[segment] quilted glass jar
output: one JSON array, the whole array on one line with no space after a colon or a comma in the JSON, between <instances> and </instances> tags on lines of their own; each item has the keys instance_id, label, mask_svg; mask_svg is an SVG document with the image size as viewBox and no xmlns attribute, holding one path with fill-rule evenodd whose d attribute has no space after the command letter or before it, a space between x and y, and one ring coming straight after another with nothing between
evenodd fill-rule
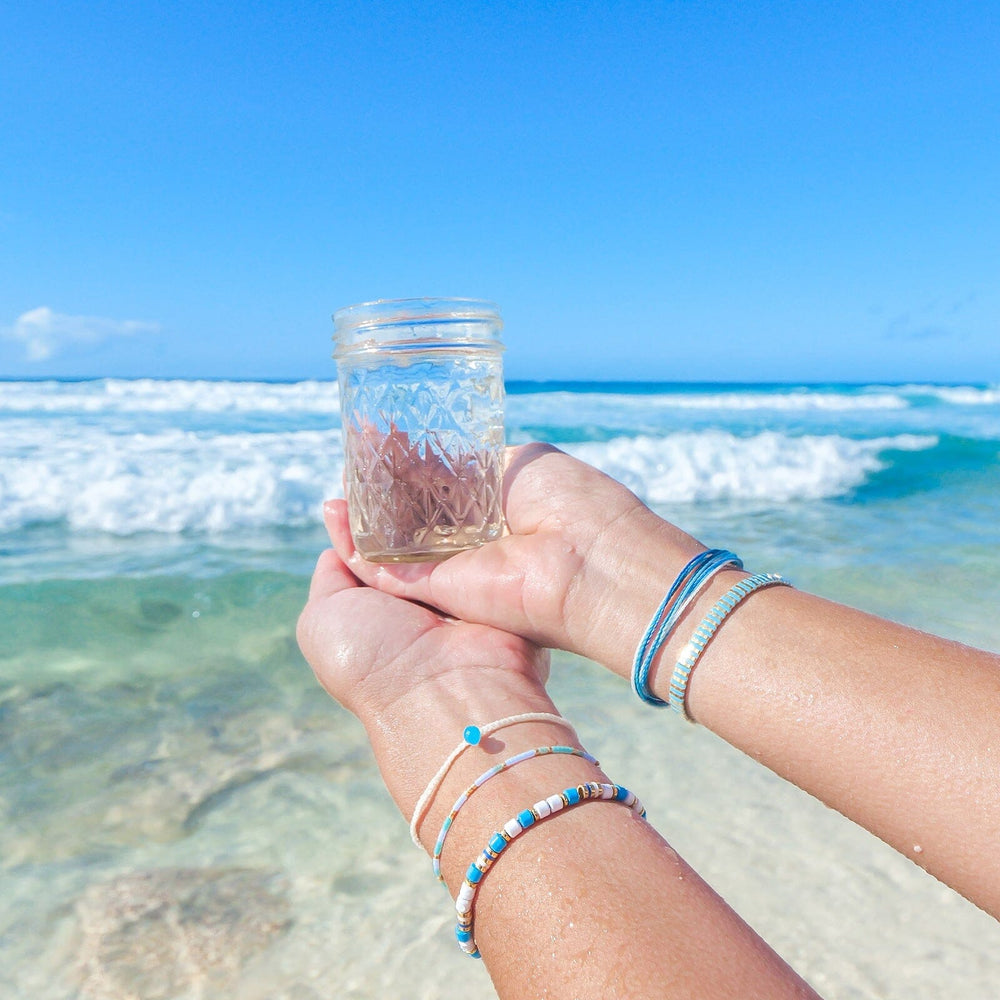
<instances>
[{"instance_id":1,"label":"quilted glass jar","mask_svg":"<svg viewBox=\"0 0 1000 1000\"><path fill-rule=\"evenodd\" d=\"M335 312L335 357L338 368L350 525L356 548L365 559L375 562L412 562L442 559L500 536L502 530L501 489L504 437L501 317L494 303L462 299L416 299L363 303Z\"/></svg>"}]
</instances>

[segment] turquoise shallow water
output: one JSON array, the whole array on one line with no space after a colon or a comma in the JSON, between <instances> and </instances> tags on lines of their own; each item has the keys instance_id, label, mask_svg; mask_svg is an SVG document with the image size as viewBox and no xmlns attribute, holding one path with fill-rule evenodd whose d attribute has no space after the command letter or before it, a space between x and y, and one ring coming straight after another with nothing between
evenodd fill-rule
<instances>
[{"instance_id":1,"label":"turquoise shallow water","mask_svg":"<svg viewBox=\"0 0 1000 1000\"><path fill-rule=\"evenodd\" d=\"M0 754L0 996L50 998L147 998L490 997L484 969L462 959L449 938L449 905L381 786L359 725L320 691L294 644L294 626L323 537L316 524L319 500L340 478L335 392L326 383L106 383L0 384ZM754 568L781 570L805 588L979 646L1000 650L1000 405L990 387L611 387L515 386L508 406L511 441L546 435L609 469L706 542L733 548ZM617 680L573 657L556 657L553 694L608 769L639 790L656 826L827 997L993 997L1000 950L998 925L842 818L775 779L709 735L637 706Z\"/></svg>"}]
</instances>

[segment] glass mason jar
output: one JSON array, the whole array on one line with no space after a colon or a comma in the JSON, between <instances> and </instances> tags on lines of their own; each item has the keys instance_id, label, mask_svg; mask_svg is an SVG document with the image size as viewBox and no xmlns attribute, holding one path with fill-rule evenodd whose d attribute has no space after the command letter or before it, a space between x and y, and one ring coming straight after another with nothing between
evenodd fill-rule
<instances>
[{"instance_id":1,"label":"glass mason jar","mask_svg":"<svg viewBox=\"0 0 1000 1000\"><path fill-rule=\"evenodd\" d=\"M498 307L491 302L463 299L415 299L366 303L341 309L334 314L335 357L338 368L350 526L358 553L371 562L411 562L437 560L500 536L502 530L501 489L504 435L501 321Z\"/></svg>"}]
</instances>

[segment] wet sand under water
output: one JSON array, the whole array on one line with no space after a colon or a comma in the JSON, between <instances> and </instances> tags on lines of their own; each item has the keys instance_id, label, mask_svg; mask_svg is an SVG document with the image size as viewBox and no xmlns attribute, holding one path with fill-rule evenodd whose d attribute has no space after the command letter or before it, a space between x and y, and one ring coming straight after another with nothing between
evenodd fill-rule
<instances>
[{"instance_id":1,"label":"wet sand under water","mask_svg":"<svg viewBox=\"0 0 1000 1000\"><path fill-rule=\"evenodd\" d=\"M384 998L477 1000L494 996L484 967L461 956L451 937L451 905L381 785L359 724L320 691L294 645L294 625L307 585L303 577L261 572L198 580L184 577L60 582L7 586L0 594L0 995L41 1000L195 999L298 1000ZM983 1000L996 996L1000 964L1000 925L853 824L782 782L708 733L633 702L626 685L574 657L557 656L553 666L553 696L608 772L637 790L654 825L824 997Z\"/></svg>"}]
</instances>

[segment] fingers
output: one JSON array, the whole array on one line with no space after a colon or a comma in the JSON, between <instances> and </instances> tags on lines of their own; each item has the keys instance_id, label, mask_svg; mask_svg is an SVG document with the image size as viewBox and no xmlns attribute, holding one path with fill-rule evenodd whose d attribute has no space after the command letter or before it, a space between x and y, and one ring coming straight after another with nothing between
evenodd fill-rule
<instances>
[{"instance_id":1,"label":"fingers","mask_svg":"<svg viewBox=\"0 0 1000 1000\"><path fill-rule=\"evenodd\" d=\"M355 588L360 585L358 580L348 568L335 550L327 549L320 555L310 583L309 601L325 598L344 590Z\"/></svg>"},{"instance_id":2,"label":"fingers","mask_svg":"<svg viewBox=\"0 0 1000 1000\"><path fill-rule=\"evenodd\" d=\"M495 626L545 645L567 646L564 632L566 596L582 577L590 545L603 523L618 516L619 510L640 503L635 497L604 474L549 445L534 443L508 449L504 486L505 510L510 533L477 549L459 553L442 562L383 564L368 563L357 553L351 537L345 500L329 501L323 508L331 543L341 559L359 581L382 592L428 605L466 621Z\"/></svg>"},{"instance_id":3,"label":"fingers","mask_svg":"<svg viewBox=\"0 0 1000 1000\"><path fill-rule=\"evenodd\" d=\"M532 442L524 445L508 447L505 453L505 464L502 488L502 504L506 520L511 531L516 533L529 532L536 526L533 511L532 476L524 474L534 463L542 461L549 455L559 455L569 458L553 446L539 442ZM531 471L538 471L537 467Z\"/></svg>"},{"instance_id":4,"label":"fingers","mask_svg":"<svg viewBox=\"0 0 1000 1000\"><path fill-rule=\"evenodd\" d=\"M324 519L330 539L338 556L360 582L397 596L410 597L420 600L426 600L426 580L435 567L435 563L376 564L367 561L357 553L350 531L346 500L329 500L324 505Z\"/></svg>"},{"instance_id":5,"label":"fingers","mask_svg":"<svg viewBox=\"0 0 1000 1000\"><path fill-rule=\"evenodd\" d=\"M599 470L547 444L532 443L508 450L503 487L503 504L507 524L512 534L528 535L550 526L561 530L571 523L579 524L585 535L593 531L623 508L641 503L626 487Z\"/></svg>"},{"instance_id":6,"label":"fingers","mask_svg":"<svg viewBox=\"0 0 1000 1000\"><path fill-rule=\"evenodd\" d=\"M355 550L349 526L347 501L342 499L327 500L323 506L323 512L324 520L331 542L343 561L347 564L355 554Z\"/></svg>"}]
</instances>

